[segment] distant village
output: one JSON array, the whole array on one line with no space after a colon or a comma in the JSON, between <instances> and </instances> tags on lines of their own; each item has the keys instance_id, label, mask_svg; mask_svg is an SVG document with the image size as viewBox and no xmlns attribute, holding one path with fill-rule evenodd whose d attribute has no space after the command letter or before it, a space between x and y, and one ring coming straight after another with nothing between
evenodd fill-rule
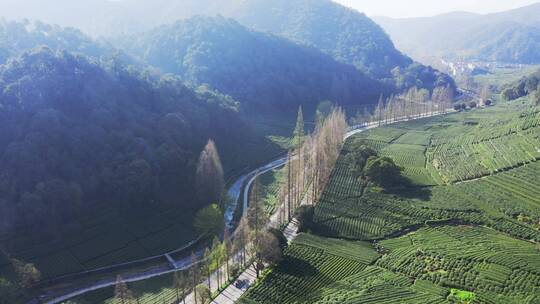
<instances>
[{"instance_id":1,"label":"distant village","mask_svg":"<svg viewBox=\"0 0 540 304\"><path fill-rule=\"evenodd\" d=\"M448 73L455 77L466 75L470 75L472 76L486 74L496 69L522 69L527 67L527 65L521 64L494 62L470 61L460 60L456 61L452 61L441 59L441 63L446 69Z\"/></svg>"}]
</instances>

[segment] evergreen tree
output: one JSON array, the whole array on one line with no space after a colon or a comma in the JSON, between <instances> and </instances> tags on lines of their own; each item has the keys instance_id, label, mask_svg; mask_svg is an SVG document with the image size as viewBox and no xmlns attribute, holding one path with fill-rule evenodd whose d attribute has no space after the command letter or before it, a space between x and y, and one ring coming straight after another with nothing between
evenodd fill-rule
<instances>
[{"instance_id":1,"label":"evergreen tree","mask_svg":"<svg viewBox=\"0 0 540 304\"><path fill-rule=\"evenodd\" d=\"M296 125L293 134L293 147L298 147L302 144L305 134L305 130L302 107L300 106L298 111Z\"/></svg>"}]
</instances>

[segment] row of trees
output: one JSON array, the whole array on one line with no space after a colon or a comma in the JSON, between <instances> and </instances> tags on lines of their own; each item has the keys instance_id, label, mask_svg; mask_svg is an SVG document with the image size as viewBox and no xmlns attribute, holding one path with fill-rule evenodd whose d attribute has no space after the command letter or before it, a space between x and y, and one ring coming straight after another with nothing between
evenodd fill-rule
<instances>
[{"instance_id":1,"label":"row of trees","mask_svg":"<svg viewBox=\"0 0 540 304\"><path fill-rule=\"evenodd\" d=\"M436 112L445 112L452 107L452 103L454 99L454 89L449 86L445 87L436 87L431 94L427 89L419 89L415 87L409 89L406 93L398 95L393 95L385 99L381 96L378 103L373 112L369 112L368 108L364 108L363 114L359 112L353 120L353 124L364 124L376 122L381 125L390 121L394 121L398 119L410 118L415 116L432 114Z\"/></svg>"},{"instance_id":2,"label":"row of trees","mask_svg":"<svg viewBox=\"0 0 540 304\"><path fill-rule=\"evenodd\" d=\"M213 204L199 211L194 222L195 227L201 233L215 236L212 246L205 250L203 258L199 259L196 255L192 256L193 265L186 271L173 275L173 285L179 302L192 291L197 303L207 303L211 297L211 291L222 286L237 276L240 270L252 264L258 277L265 265L278 263L282 258L282 252L288 242L280 230L273 228L268 214L266 210L259 180L255 179L250 194L250 205L246 215L240 221L232 237L225 228L222 241L217 237L223 229L223 215L218 205ZM291 220L295 211L302 203L304 197L313 203L318 200L328 180L339 155L347 128L345 113L340 108L335 108L325 116L320 113L314 132L306 136L302 111L300 107L292 142L292 147L285 165L286 179L280 190L278 213L278 224L283 225ZM209 141L201 155L197 169L197 185L198 197L205 202L220 202L223 190L223 173L217 150L213 142ZM133 296L119 277L116 294L117 302L123 304L129 304Z\"/></svg>"},{"instance_id":3,"label":"row of trees","mask_svg":"<svg viewBox=\"0 0 540 304\"><path fill-rule=\"evenodd\" d=\"M341 108L334 108L326 117L318 115L315 131L311 134L305 135L302 111L300 107L294 133L293 146L289 152L285 166L285 181L279 191L278 222L281 225L288 223L292 218L294 213L302 203L304 198L313 204L317 202L328 180L340 153L344 137L347 131L346 115Z\"/></svg>"}]
</instances>

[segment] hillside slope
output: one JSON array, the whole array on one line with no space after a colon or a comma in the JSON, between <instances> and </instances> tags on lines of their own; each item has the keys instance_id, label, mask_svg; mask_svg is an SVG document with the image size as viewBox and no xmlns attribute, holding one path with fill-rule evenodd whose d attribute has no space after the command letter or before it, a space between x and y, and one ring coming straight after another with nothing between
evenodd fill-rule
<instances>
[{"instance_id":1,"label":"hillside slope","mask_svg":"<svg viewBox=\"0 0 540 304\"><path fill-rule=\"evenodd\" d=\"M184 1L162 0L153 1L145 0L99 1L95 2L83 1L79 5L67 4L75 18L60 18L60 8L66 0L55 0L60 4L51 6L41 11L29 12L31 18L43 19L52 22L77 27L88 33L97 36L115 37L146 32L159 25L168 24L197 15L215 16L220 15L235 19L247 27L281 36L298 43L314 47L331 56L338 61L353 65L363 72L377 79L385 81L390 84L397 84L399 90L420 84L413 81L403 81L403 79L411 79L429 75L420 85L431 90L435 80L453 86L453 82L447 76L425 66L413 65L413 61L395 48L393 43L380 27L363 14L328 0L255 0L251 1L235 0L188 0ZM25 5L34 9L34 0L21 0L16 6Z\"/></svg>"},{"instance_id":2,"label":"hillside slope","mask_svg":"<svg viewBox=\"0 0 540 304\"><path fill-rule=\"evenodd\" d=\"M10 60L8 64L0 66L0 119L2 123L0 134L0 209L2 213L2 232L33 231L38 227L40 232L45 233L68 227L80 215L96 211L104 206L113 210L129 213L148 208L157 211L175 206L193 211L201 207L191 194L194 182L195 164L201 149L209 138L216 138L225 160L238 151L234 143L251 137L237 114L237 103L226 97L210 92L195 92L171 76L152 78L114 61L96 62L81 56L74 56L66 52L54 52L47 48L39 48ZM7 251L11 246L3 246Z\"/></svg>"},{"instance_id":3,"label":"hillside slope","mask_svg":"<svg viewBox=\"0 0 540 304\"><path fill-rule=\"evenodd\" d=\"M540 62L540 17L540 4L534 4L529 6L504 12L484 15L460 12L446 14L433 17L422 18L395 19L383 17L377 17L373 19L388 32L399 48L418 59L428 56L438 56L452 59L461 58L514 63L533 64Z\"/></svg>"},{"instance_id":4,"label":"hillside slope","mask_svg":"<svg viewBox=\"0 0 540 304\"><path fill-rule=\"evenodd\" d=\"M39 46L44 45L53 50L65 50L74 53L82 54L86 56L97 58L104 56L122 56L119 51L115 50L110 46L104 43L98 42L82 33L78 30L73 28L66 28L55 25L46 24L38 21L34 22L23 21L21 22L0 20L0 64L5 63L10 57L15 56L24 51L27 51ZM130 62L130 60L124 56L123 58L126 62Z\"/></svg>"},{"instance_id":5,"label":"hillside slope","mask_svg":"<svg viewBox=\"0 0 540 304\"><path fill-rule=\"evenodd\" d=\"M126 37L118 42L118 46L149 64L158 68L163 72L176 74L196 86L207 84L240 101L245 109L257 109L259 113L261 108L295 110L301 104L308 109L314 109L321 100L329 100L342 105L361 104L371 100L376 100L380 94L390 94L391 90L349 65L341 63L313 48L300 46L282 38L249 30L233 20L220 17L195 17L190 19L159 27L145 34Z\"/></svg>"}]
</instances>

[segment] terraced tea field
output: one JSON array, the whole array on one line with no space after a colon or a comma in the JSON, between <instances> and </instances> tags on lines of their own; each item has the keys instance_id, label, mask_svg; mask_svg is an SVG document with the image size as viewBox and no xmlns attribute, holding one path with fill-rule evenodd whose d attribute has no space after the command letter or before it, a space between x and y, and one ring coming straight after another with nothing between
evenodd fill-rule
<instances>
[{"instance_id":1,"label":"terraced tea field","mask_svg":"<svg viewBox=\"0 0 540 304\"><path fill-rule=\"evenodd\" d=\"M540 108L518 102L469 112L396 124L356 135L347 141L329 182L314 210L313 228L310 233L318 236L302 235L287 251L284 260L244 296L242 303L510 303L540 303L540 161ZM365 186L356 178L347 162L346 155L358 141L375 149L379 154L391 157L404 169L404 175L412 182L408 187L385 191L377 187ZM363 260L351 254L343 254L346 242L358 247L370 248L375 257Z\"/></svg>"}]
</instances>

